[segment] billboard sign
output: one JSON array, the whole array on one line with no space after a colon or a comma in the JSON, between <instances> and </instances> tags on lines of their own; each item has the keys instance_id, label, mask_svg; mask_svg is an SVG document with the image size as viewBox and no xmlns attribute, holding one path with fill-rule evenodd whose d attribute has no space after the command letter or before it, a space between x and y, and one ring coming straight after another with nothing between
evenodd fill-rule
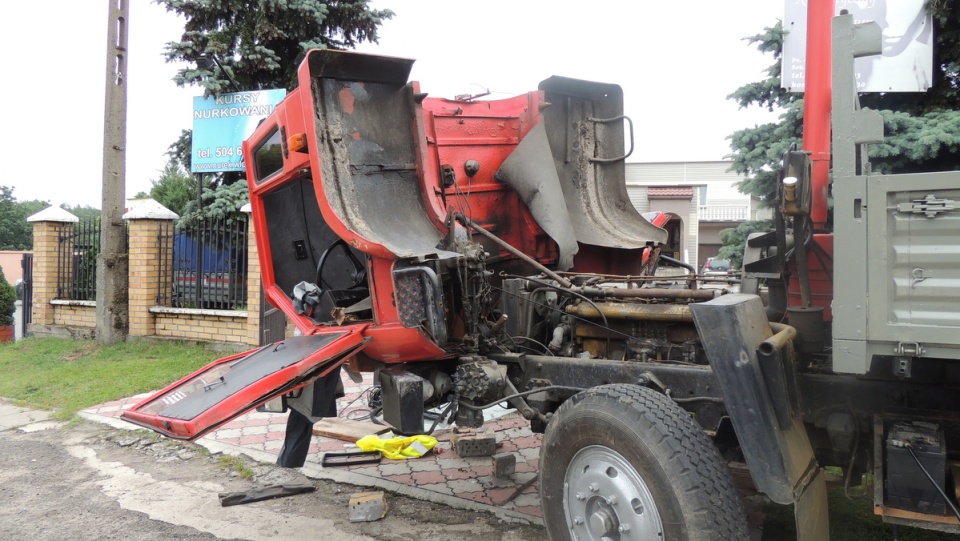
<instances>
[{"instance_id":1,"label":"billboard sign","mask_svg":"<svg viewBox=\"0 0 960 541\"><path fill-rule=\"evenodd\" d=\"M932 17L924 7L925 0L835 0L836 14L845 9L854 17L855 24L874 20L882 29L882 55L857 58L855 64L858 92L924 92L932 85L933 26ZM786 0L785 11L781 85L791 92L803 92L806 49L806 34L807 0Z\"/></svg>"},{"instance_id":2,"label":"billboard sign","mask_svg":"<svg viewBox=\"0 0 960 541\"><path fill-rule=\"evenodd\" d=\"M287 92L283 89L251 91L223 94L213 97L194 97L193 117L193 139L191 158L191 172L200 173L234 171L244 171L242 143L254 130L259 122L273 112L276 106L284 97Z\"/></svg>"}]
</instances>

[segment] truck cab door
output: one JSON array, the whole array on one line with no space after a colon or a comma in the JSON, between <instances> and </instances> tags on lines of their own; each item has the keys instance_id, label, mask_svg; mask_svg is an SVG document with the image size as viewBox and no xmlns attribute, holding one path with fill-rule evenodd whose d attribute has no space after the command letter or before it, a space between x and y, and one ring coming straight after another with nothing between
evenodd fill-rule
<instances>
[{"instance_id":1,"label":"truck cab door","mask_svg":"<svg viewBox=\"0 0 960 541\"><path fill-rule=\"evenodd\" d=\"M254 350L218 360L169 386L139 403L121 415L123 419L175 439L194 440L267 401L303 386L328 373L365 346L368 340L362 337L363 326L325 328L312 335L294 337Z\"/></svg>"}]
</instances>

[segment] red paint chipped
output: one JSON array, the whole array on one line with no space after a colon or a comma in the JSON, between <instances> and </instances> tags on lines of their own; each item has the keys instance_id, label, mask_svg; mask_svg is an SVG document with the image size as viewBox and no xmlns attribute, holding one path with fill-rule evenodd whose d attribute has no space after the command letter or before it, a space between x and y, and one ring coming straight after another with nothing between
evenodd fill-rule
<instances>
[{"instance_id":1,"label":"red paint chipped","mask_svg":"<svg viewBox=\"0 0 960 541\"><path fill-rule=\"evenodd\" d=\"M360 132L354 132L349 135L355 140L359 140L361 139L361 135Z\"/></svg>"},{"instance_id":2,"label":"red paint chipped","mask_svg":"<svg viewBox=\"0 0 960 541\"><path fill-rule=\"evenodd\" d=\"M343 88L339 93L339 97L342 107L344 113L348 114L352 114L354 111L355 98L352 93L350 88Z\"/></svg>"}]
</instances>

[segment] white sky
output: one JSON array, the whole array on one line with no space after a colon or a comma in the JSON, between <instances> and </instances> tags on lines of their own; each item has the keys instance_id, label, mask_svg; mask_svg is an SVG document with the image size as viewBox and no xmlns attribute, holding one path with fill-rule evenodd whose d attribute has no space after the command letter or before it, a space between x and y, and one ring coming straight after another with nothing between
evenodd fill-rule
<instances>
[{"instance_id":1,"label":"white sky","mask_svg":"<svg viewBox=\"0 0 960 541\"><path fill-rule=\"evenodd\" d=\"M380 45L362 45L358 50L417 59L411 76L431 96L448 97L491 90L497 98L535 90L542 79L555 75L619 84L624 88L625 113L634 120L636 148L630 162L720 160L730 151L726 137L735 130L771 120L776 116L759 109L741 110L725 97L742 84L760 79L773 58L763 56L741 39L774 24L783 14L783 0L688 0L684 2L596 0L578 3L540 0L373 0L373 7L391 9L397 14L380 28ZM100 207L107 5L105 0L45 0L41 6L28 2L6 2L0 10L0 46L9 53L3 61L5 77L0 89L8 114L1 185L14 186L16 198ZM129 65L126 196L148 190L167 160L165 153L182 129L191 127L192 97L203 93L197 88L179 89L171 80L178 66L163 62L163 44L180 38L184 22L149 0L131 0ZM12 139L26 136L25 146Z\"/></svg>"}]
</instances>

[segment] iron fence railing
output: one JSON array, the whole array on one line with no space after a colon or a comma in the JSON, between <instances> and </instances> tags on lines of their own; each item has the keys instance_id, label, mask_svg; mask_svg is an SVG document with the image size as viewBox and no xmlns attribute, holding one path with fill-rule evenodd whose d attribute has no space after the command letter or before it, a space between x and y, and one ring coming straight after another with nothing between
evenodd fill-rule
<instances>
[{"instance_id":1,"label":"iron fence railing","mask_svg":"<svg viewBox=\"0 0 960 541\"><path fill-rule=\"evenodd\" d=\"M92 301L96 299L96 278L97 257L99 253L101 225L100 217L90 219L85 219L75 223L60 224L57 229L58 247L57 256L57 299Z\"/></svg>"},{"instance_id":2,"label":"iron fence railing","mask_svg":"<svg viewBox=\"0 0 960 541\"><path fill-rule=\"evenodd\" d=\"M158 305L178 308L229 309L244 308L247 303L247 218L244 213L227 219L208 219L185 226L169 226L162 228L158 236L159 250L159 289L156 301Z\"/></svg>"}]
</instances>

